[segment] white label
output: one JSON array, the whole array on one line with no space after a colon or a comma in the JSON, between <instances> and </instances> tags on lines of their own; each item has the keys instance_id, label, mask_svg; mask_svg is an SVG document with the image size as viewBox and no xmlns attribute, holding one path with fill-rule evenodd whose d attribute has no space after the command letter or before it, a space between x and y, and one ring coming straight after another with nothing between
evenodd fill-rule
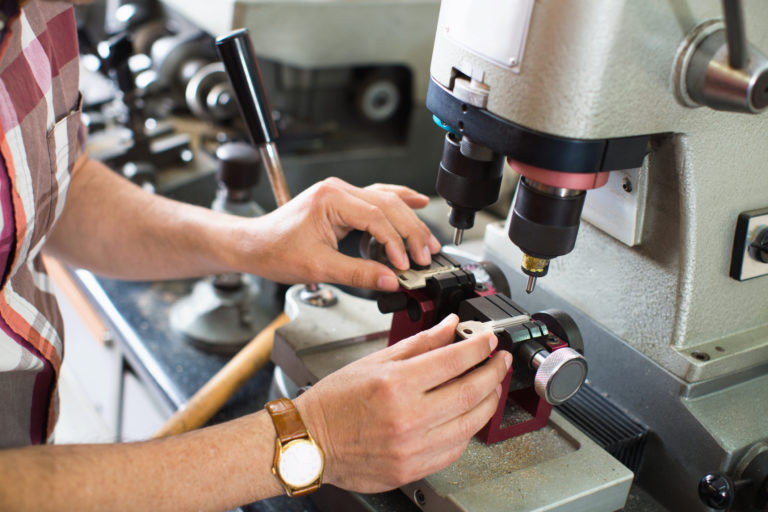
<instances>
[{"instance_id":1,"label":"white label","mask_svg":"<svg viewBox=\"0 0 768 512\"><path fill-rule=\"evenodd\" d=\"M518 72L522 61L534 0L444 0L441 7L445 30L448 36L471 51L500 65Z\"/></svg>"}]
</instances>

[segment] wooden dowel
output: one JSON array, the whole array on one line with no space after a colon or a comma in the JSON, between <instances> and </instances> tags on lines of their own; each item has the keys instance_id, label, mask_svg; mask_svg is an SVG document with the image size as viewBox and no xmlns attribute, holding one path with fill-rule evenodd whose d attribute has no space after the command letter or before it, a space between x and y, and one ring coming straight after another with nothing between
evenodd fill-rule
<instances>
[{"instance_id":1,"label":"wooden dowel","mask_svg":"<svg viewBox=\"0 0 768 512\"><path fill-rule=\"evenodd\" d=\"M282 313L267 326L252 340L246 345L220 370L190 398L188 402L171 417L152 437L159 438L182 433L200 427L216 414L232 395L253 375L269 361L273 344L275 330L289 322L289 317Z\"/></svg>"}]
</instances>

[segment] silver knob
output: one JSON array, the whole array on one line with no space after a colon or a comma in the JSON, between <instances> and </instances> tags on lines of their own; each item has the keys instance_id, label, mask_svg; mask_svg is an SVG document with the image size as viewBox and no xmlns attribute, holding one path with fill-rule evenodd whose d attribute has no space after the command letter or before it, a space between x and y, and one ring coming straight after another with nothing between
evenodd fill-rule
<instances>
[{"instance_id":1,"label":"silver knob","mask_svg":"<svg viewBox=\"0 0 768 512\"><path fill-rule=\"evenodd\" d=\"M560 405L572 397L581 387L586 379L587 371L587 361L580 353L568 346L549 353L544 350L537 352L531 360L531 365L536 371L534 382L534 388L537 394L553 405Z\"/></svg>"},{"instance_id":2,"label":"silver knob","mask_svg":"<svg viewBox=\"0 0 768 512\"><path fill-rule=\"evenodd\" d=\"M717 110L751 113L759 113L768 109L768 59L747 41L745 34L741 0L723 0L725 24L718 20L708 20L696 27L687 37L678 53L675 69L677 85L675 92L678 99L683 105L691 107L705 105Z\"/></svg>"}]
</instances>

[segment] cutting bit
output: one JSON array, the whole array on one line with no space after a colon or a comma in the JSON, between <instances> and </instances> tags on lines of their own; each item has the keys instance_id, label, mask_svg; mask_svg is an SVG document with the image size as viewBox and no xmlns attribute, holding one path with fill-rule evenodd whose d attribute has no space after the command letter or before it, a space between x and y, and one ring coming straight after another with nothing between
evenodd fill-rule
<instances>
[{"instance_id":1,"label":"cutting bit","mask_svg":"<svg viewBox=\"0 0 768 512\"><path fill-rule=\"evenodd\" d=\"M457 246L461 244L463 240L463 236L464 230L460 228L455 228L454 232L453 243Z\"/></svg>"},{"instance_id":2,"label":"cutting bit","mask_svg":"<svg viewBox=\"0 0 768 512\"><path fill-rule=\"evenodd\" d=\"M526 293L530 294L534 291L537 278L534 276L529 276L526 288Z\"/></svg>"}]
</instances>

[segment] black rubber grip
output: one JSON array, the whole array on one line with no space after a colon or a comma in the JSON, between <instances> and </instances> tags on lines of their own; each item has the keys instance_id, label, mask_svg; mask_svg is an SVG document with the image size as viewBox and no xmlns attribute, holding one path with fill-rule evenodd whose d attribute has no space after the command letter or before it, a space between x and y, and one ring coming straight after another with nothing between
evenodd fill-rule
<instances>
[{"instance_id":1,"label":"black rubber grip","mask_svg":"<svg viewBox=\"0 0 768 512\"><path fill-rule=\"evenodd\" d=\"M261 75L250 37L247 29L240 29L217 39L216 44L218 52L236 96L242 117L246 124L253 142L257 146L275 141L278 136L277 128L272 117L272 112L264 88Z\"/></svg>"}]
</instances>

